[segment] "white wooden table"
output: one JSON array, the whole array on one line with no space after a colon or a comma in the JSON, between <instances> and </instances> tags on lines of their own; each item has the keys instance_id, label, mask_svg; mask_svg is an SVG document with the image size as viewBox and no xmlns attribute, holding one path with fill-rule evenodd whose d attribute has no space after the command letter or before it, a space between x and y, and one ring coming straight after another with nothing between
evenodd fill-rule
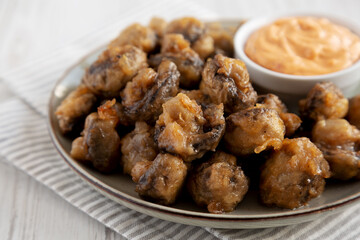
<instances>
[{"instance_id":1,"label":"white wooden table","mask_svg":"<svg viewBox=\"0 0 360 240\"><path fill-rule=\"evenodd\" d=\"M121 18L120 10L126 8L136 8L138 0L125 1L107 0L63 0L59 1L43 0L0 0L0 73L13 68L52 51L87 33ZM122 239L122 237L86 215L72 206L42 185L0 158L0 239L118 239ZM203 4L209 9L224 17L233 18L248 18L271 13L300 12L320 12L336 14L360 22L360 1L354 0L311 0L306 1L284 0L243 0L239 1L221 0L198 0L198 4ZM6 101L12 95L0 80L0 102Z\"/></svg>"}]
</instances>

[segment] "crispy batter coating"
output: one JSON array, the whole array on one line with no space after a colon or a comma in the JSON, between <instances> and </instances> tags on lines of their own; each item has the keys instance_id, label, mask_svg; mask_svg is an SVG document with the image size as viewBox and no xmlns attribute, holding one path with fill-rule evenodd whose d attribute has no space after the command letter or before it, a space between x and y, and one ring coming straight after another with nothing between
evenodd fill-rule
<instances>
[{"instance_id":1,"label":"crispy batter coating","mask_svg":"<svg viewBox=\"0 0 360 240\"><path fill-rule=\"evenodd\" d=\"M203 116L202 108L196 103L180 92L176 97L170 100L163 105L163 114L161 114L156 124L156 134L155 136L160 149L165 149L169 152L185 157L197 154L192 145L191 136L197 134L204 124L205 124L206 120Z\"/></svg>"},{"instance_id":2,"label":"crispy batter coating","mask_svg":"<svg viewBox=\"0 0 360 240\"><path fill-rule=\"evenodd\" d=\"M223 104L217 105L212 104L207 106L203 106L203 108L184 94L180 93L175 97L163 104L163 112L156 123L155 130L155 139L157 142L160 149L181 156L186 161L191 161L197 158L201 158L208 150L214 151L223 135L225 128L225 120L223 116Z\"/></svg>"},{"instance_id":3,"label":"crispy batter coating","mask_svg":"<svg viewBox=\"0 0 360 240\"><path fill-rule=\"evenodd\" d=\"M118 121L117 126L121 125L125 126L129 126L134 124L128 117L125 113L125 111L123 105L119 102L114 102L116 103L108 107L108 111L112 113L110 114L116 114Z\"/></svg>"},{"instance_id":4,"label":"crispy batter coating","mask_svg":"<svg viewBox=\"0 0 360 240\"><path fill-rule=\"evenodd\" d=\"M90 159L88 157L88 147L83 136L80 136L73 140L71 150L71 154L70 152L71 157L77 160L82 161L90 161Z\"/></svg>"},{"instance_id":5,"label":"crispy batter coating","mask_svg":"<svg viewBox=\"0 0 360 240\"><path fill-rule=\"evenodd\" d=\"M187 179L187 188L193 199L199 206L206 206L209 212L214 213L232 212L242 200L248 189L249 182L240 167L236 166L236 160L235 156L220 151L216 151L209 160L195 167Z\"/></svg>"},{"instance_id":6,"label":"crispy batter coating","mask_svg":"<svg viewBox=\"0 0 360 240\"><path fill-rule=\"evenodd\" d=\"M187 168L181 158L174 156L170 154L158 154L150 166L146 165L146 161L139 162L134 166L133 170L134 174L138 169L139 173L144 172L142 176L138 178L138 176L133 175L133 179L136 180L138 179L136 190L139 193L140 197L162 204L167 205L174 203L182 187L186 177L187 173Z\"/></svg>"},{"instance_id":7,"label":"crispy batter coating","mask_svg":"<svg viewBox=\"0 0 360 240\"><path fill-rule=\"evenodd\" d=\"M290 137L294 135L301 125L302 121L299 116L293 113L279 113L280 118L283 120L286 130L285 136L288 137Z\"/></svg>"},{"instance_id":8,"label":"crispy batter coating","mask_svg":"<svg viewBox=\"0 0 360 240\"><path fill-rule=\"evenodd\" d=\"M299 109L301 117L309 120L316 121L333 118L342 118L347 114L348 110L348 101L343 95L341 91L337 86L330 82L323 82L315 85L309 92L306 98L299 101Z\"/></svg>"},{"instance_id":9,"label":"crispy batter coating","mask_svg":"<svg viewBox=\"0 0 360 240\"><path fill-rule=\"evenodd\" d=\"M276 111L262 106L258 106L231 114L230 116L226 118L226 130L224 138L226 148L232 153L238 156L242 156L261 152L269 148L280 149L285 133L285 126L283 122Z\"/></svg>"},{"instance_id":10,"label":"crispy batter coating","mask_svg":"<svg viewBox=\"0 0 360 240\"><path fill-rule=\"evenodd\" d=\"M218 145L225 132L225 126L224 109L223 104L216 105L214 104L202 104L203 115L206 121L200 134L195 135L192 139L193 141L193 145L194 149L198 152L198 157L203 155L208 151L214 151Z\"/></svg>"},{"instance_id":11,"label":"crispy batter coating","mask_svg":"<svg viewBox=\"0 0 360 240\"><path fill-rule=\"evenodd\" d=\"M131 174L132 180L136 183L138 183L141 176L145 174L145 172L149 169L153 162L153 161L146 160L142 160L137 162L136 162L134 166L132 167Z\"/></svg>"},{"instance_id":12,"label":"crispy batter coating","mask_svg":"<svg viewBox=\"0 0 360 240\"><path fill-rule=\"evenodd\" d=\"M257 94L254 90L249 80L249 75L245 65L241 60L229 58L222 55L216 55L213 59L209 59L206 64L202 73L202 80L200 84L200 89L204 94L208 95L215 104L224 103L225 112L229 114L253 106L256 102L257 98Z\"/></svg>"},{"instance_id":13,"label":"crispy batter coating","mask_svg":"<svg viewBox=\"0 0 360 240\"><path fill-rule=\"evenodd\" d=\"M167 34L175 33L183 35L185 39L189 41L192 49L199 54L199 55L203 60L210 56L214 54L215 48L214 40L207 32L204 23L197 19L192 17L183 17L185 18L176 19L169 23L166 29Z\"/></svg>"},{"instance_id":14,"label":"crispy batter coating","mask_svg":"<svg viewBox=\"0 0 360 240\"><path fill-rule=\"evenodd\" d=\"M261 173L260 184L260 194L262 202L266 205L292 209L300 207L307 204L311 199L317 197L323 192L325 184L324 178L328 178L330 175L329 166L319 149L307 138L296 138L294 139L285 139L281 148L273 152L264 165Z\"/></svg>"},{"instance_id":15,"label":"crispy batter coating","mask_svg":"<svg viewBox=\"0 0 360 240\"><path fill-rule=\"evenodd\" d=\"M75 159L82 161L90 161L96 169L102 172L109 172L114 170L118 164L119 160L120 137L115 129L118 119L115 111L111 107L115 104L115 100L111 101L108 101L103 105L98 108L98 113L92 113L86 118L85 127L81 136L73 141L71 152L71 156Z\"/></svg>"},{"instance_id":16,"label":"crispy batter coating","mask_svg":"<svg viewBox=\"0 0 360 240\"><path fill-rule=\"evenodd\" d=\"M87 69L83 79L83 83L96 94L106 97L118 97L121 89L135 76L140 69L147 67L147 63L146 54L138 48L126 44L125 46L110 48L104 51L94 63Z\"/></svg>"},{"instance_id":17,"label":"crispy batter coating","mask_svg":"<svg viewBox=\"0 0 360 240\"><path fill-rule=\"evenodd\" d=\"M164 36L167 25L167 22L163 19L158 17L154 17L150 20L149 25L149 27L156 33L157 37L161 39Z\"/></svg>"},{"instance_id":18,"label":"crispy batter coating","mask_svg":"<svg viewBox=\"0 0 360 240\"><path fill-rule=\"evenodd\" d=\"M167 25L166 30L165 30L167 34L171 33L182 34L186 40L187 40L191 43L193 43L199 39L205 32L205 25L199 20L195 18L191 17L183 17L185 18L176 19L172 21Z\"/></svg>"},{"instance_id":19,"label":"crispy batter coating","mask_svg":"<svg viewBox=\"0 0 360 240\"><path fill-rule=\"evenodd\" d=\"M348 151L340 149L332 150L334 149L330 149L323 153L330 166L332 174L332 178L335 178L340 180L359 179L360 179L360 152L358 151Z\"/></svg>"},{"instance_id":20,"label":"crispy batter coating","mask_svg":"<svg viewBox=\"0 0 360 240\"><path fill-rule=\"evenodd\" d=\"M264 105L265 107L273 109L277 111L280 117L283 121L285 125L286 131L286 132L285 136L288 137L292 136L300 126L302 122L300 118L300 117L295 114L291 113L288 113L287 108L283 102L281 101L279 97L273 94L264 94L266 95L262 95L258 96L258 98L257 102Z\"/></svg>"},{"instance_id":21,"label":"crispy batter coating","mask_svg":"<svg viewBox=\"0 0 360 240\"><path fill-rule=\"evenodd\" d=\"M347 120L343 119L329 119L325 120L318 121L314 127L312 133L312 140L322 147L329 148L341 148L345 150L349 150L352 151L356 150L357 145L360 140L360 131L356 127L351 125Z\"/></svg>"},{"instance_id":22,"label":"crispy batter coating","mask_svg":"<svg viewBox=\"0 0 360 240\"><path fill-rule=\"evenodd\" d=\"M329 163L333 178L344 180L347 180L352 178L356 178L360 179L360 131L344 119L328 119L319 121L316 123L312 131L312 140L322 151L325 158Z\"/></svg>"},{"instance_id":23,"label":"crispy batter coating","mask_svg":"<svg viewBox=\"0 0 360 240\"><path fill-rule=\"evenodd\" d=\"M125 137L121 139L121 150L122 154L121 159L121 163L123 167L123 172L127 174L131 174L132 169L137 162L146 160L147 161L151 161L155 158L158 153L157 147L154 140L154 129L144 122L136 122L134 130L126 135Z\"/></svg>"},{"instance_id":24,"label":"crispy batter coating","mask_svg":"<svg viewBox=\"0 0 360 240\"><path fill-rule=\"evenodd\" d=\"M80 85L65 98L56 110L55 114L58 120L60 129L63 134L68 133L72 131L74 126L79 120L83 118L90 113L96 101L96 97L90 90L90 89L83 85Z\"/></svg>"},{"instance_id":25,"label":"crispy batter coating","mask_svg":"<svg viewBox=\"0 0 360 240\"><path fill-rule=\"evenodd\" d=\"M259 95L257 99L257 103L259 103L263 105L267 108L270 108L275 110L279 113L284 113L288 112L286 105L283 103L277 95L269 93L270 94Z\"/></svg>"},{"instance_id":26,"label":"crispy batter coating","mask_svg":"<svg viewBox=\"0 0 360 240\"><path fill-rule=\"evenodd\" d=\"M350 99L349 104L349 110L347 116L348 121L353 125L360 129L360 95L358 95Z\"/></svg>"},{"instance_id":27,"label":"crispy batter coating","mask_svg":"<svg viewBox=\"0 0 360 240\"><path fill-rule=\"evenodd\" d=\"M214 42L215 52L219 54L222 54L229 57L233 57L234 53L233 38L235 30L236 29L224 28L220 25L222 24L216 23L210 23L206 25L206 33L210 36L211 36Z\"/></svg>"},{"instance_id":28,"label":"crispy batter coating","mask_svg":"<svg viewBox=\"0 0 360 240\"><path fill-rule=\"evenodd\" d=\"M149 27L143 26L140 24L136 23L129 26L122 31L119 36L109 43L109 48L125 46L126 45L131 45L136 47L144 51L144 52L148 52L152 51L155 47L157 43L157 38L156 33Z\"/></svg>"},{"instance_id":29,"label":"crispy batter coating","mask_svg":"<svg viewBox=\"0 0 360 240\"><path fill-rule=\"evenodd\" d=\"M160 64L163 59L169 60L175 63L180 73L180 86L187 88L192 88L196 87L199 83L201 79L201 73L204 63L202 59L199 56L194 50L190 48L190 43L180 34L166 34L163 39L161 49L161 53L154 55L149 58L149 64L154 67L156 67Z\"/></svg>"},{"instance_id":30,"label":"crispy batter coating","mask_svg":"<svg viewBox=\"0 0 360 240\"><path fill-rule=\"evenodd\" d=\"M162 112L162 104L172 97L176 96L178 92L179 80L180 75L175 64L169 60L165 60L159 65L157 73L150 68L141 70L136 77L135 76L131 82L128 82L124 90L121 94L123 99L122 104L124 108L124 112L128 119L133 122L140 121L147 121L154 124Z\"/></svg>"},{"instance_id":31,"label":"crispy batter coating","mask_svg":"<svg viewBox=\"0 0 360 240\"><path fill-rule=\"evenodd\" d=\"M210 98L201 91L197 89L198 90L181 90L180 92L184 94L190 98L191 100L195 100L196 101L198 105L207 105L211 104L211 102Z\"/></svg>"},{"instance_id":32,"label":"crispy batter coating","mask_svg":"<svg viewBox=\"0 0 360 240\"><path fill-rule=\"evenodd\" d=\"M146 69L141 69L138 73L131 81L127 83L125 88L124 89L121 93L122 101L122 105L126 107L130 107L136 102L144 98L145 95L148 90L149 89L154 85L156 80L157 74L152 68L144 68Z\"/></svg>"},{"instance_id":33,"label":"crispy batter coating","mask_svg":"<svg viewBox=\"0 0 360 240\"><path fill-rule=\"evenodd\" d=\"M205 60L209 57L215 53L215 47L213 38L209 35L207 34L203 34L198 40L194 42L191 46L194 51L198 53L201 58L201 59Z\"/></svg>"}]
</instances>

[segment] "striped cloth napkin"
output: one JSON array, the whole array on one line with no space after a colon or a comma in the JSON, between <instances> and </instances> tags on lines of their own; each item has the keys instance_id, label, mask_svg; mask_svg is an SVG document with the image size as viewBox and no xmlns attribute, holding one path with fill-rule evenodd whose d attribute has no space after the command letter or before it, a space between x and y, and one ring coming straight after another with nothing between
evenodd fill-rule
<instances>
[{"instance_id":1,"label":"striped cloth napkin","mask_svg":"<svg viewBox=\"0 0 360 240\"><path fill-rule=\"evenodd\" d=\"M154 14L169 19L185 15L190 15L205 19L217 18L215 14L191 2L175 0L171 1L162 0L158 1L152 0L135 9L124 12L120 21L82 38L42 59L32 62L2 76L4 83L13 91L15 96L0 104L0 153L1 157L37 180L52 190L71 204L128 239L275 239L357 239L360 233L360 203L339 214L314 221L291 226L263 229L241 230L230 230L206 228L178 224L155 218L134 211L116 203L100 194L89 186L65 164L53 146L48 133L46 124L47 106L49 95L57 79L63 74L66 69L92 50L104 44L117 35L120 29L135 21L146 23Z\"/></svg>"}]
</instances>

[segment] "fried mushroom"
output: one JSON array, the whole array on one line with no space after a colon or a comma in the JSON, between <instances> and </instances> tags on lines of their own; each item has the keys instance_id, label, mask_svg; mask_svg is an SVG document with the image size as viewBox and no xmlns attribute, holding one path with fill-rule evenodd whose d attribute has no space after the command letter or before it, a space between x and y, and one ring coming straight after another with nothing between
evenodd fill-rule
<instances>
[{"instance_id":1,"label":"fried mushroom","mask_svg":"<svg viewBox=\"0 0 360 240\"><path fill-rule=\"evenodd\" d=\"M131 175L133 182L138 183L140 178L141 178L150 167L152 165L153 161L145 160L140 160L142 161L137 161L133 167L132 167L131 171Z\"/></svg>"},{"instance_id":2,"label":"fried mushroom","mask_svg":"<svg viewBox=\"0 0 360 240\"><path fill-rule=\"evenodd\" d=\"M212 55L215 51L214 39L207 33L204 23L197 19L192 17L186 17L178 19L171 21L166 28L165 32L168 34L174 33L183 35L185 39L189 41L192 49L199 54L199 55L203 60Z\"/></svg>"},{"instance_id":3,"label":"fried mushroom","mask_svg":"<svg viewBox=\"0 0 360 240\"><path fill-rule=\"evenodd\" d=\"M270 157L265 163L261 172L260 183L260 195L262 202L266 205L292 209L300 207L307 204L311 199L317 197L323 192L325 184L324 178L328 178L330 175L329 166L320 150L307 138L296 138L292 139L285 139L281 148L273 152Z\"/></svg>"},{"instance_id":4,"label":"fried mushroom","mask_svg":"<svg viewBox=\"0 0 360 240\"><path fill-rule=\"evenodd\" d=\"M225 146L232 154L239 156L243 156L255 153L259 153L269 148L280 149L285 133L285 126L283 122L276 111L273 109L266 108L262 106L255 107L240 111L232 114L226 118L226 131L224 137Z\"/></svg>"},{"instance_id":5,"label":"fried mushroom","mask_svg":"<svg viewBox=\"0 0 360 240\"><path fill-rule=\"evenodd\" d=\"M286 131L285 136L288 137L292 136L300 126L302 122L300 118L300 117L295 114L291 113L288 113L287 107L285 105L280 99L279 97L273 94L264 94L266 95L262 95L258 96L258 98L257 102L264 105L265 107L273 109L277 111L280 117L283 121L285 125Z\"/></svg>"},{"instance_id":6,"label":"fried mushroom","mask_svg":"<svg viewBox=\"0 0 360 240\"><path fill-rule=\"evenodd\" d=\"M259 95L257 99L257 103L259 103L263 105L268 108L276 110L276 112L280 113L288 111L286 106L280 99L277 95L269 93L270 94L267 94Z\"/></svg>"},{"instance_id":7,"label":"fried mushroom","mask_svg":"<svg viewBox=\"0 0 360 240\"><path fill-rule=\"evenodd\" d=\"M131 45L136 47L144 51L145 52L150 52L156 47L157 41L157 37L155 33L150 27L143 26L140 24L136 23L129 26L122 31L119 36L109 43L109 48L125 46L126 45Z\"/></svg>"},{"instance_id":8,"label":"fried mushroom","mask_svg":"<svg viewBox=\"0 0 360 240\"><path fill-rule=\"evenodd\" d=\"M181 90L181 94L182 93L188 96L191 100L195 100L199 105L207 105L211 104L211 101L208 96L205 95L202 91L198 90L189 90L191 91L185 90Z\"/></svg>"},{"instance_id":9,"label":"fried mushroom","mask_svg":"<svg viewBox=\"0 0 360 240\"><path fill-rule=\"evenodd\" d=\"M167 22L163 19L158 17L154 17L150 20L149 25L149 27L155 32L158 38L159 39L160 39L164 36L166 27L167 27Z\"/></svg>"},{"instance_id":10,"label":"fried mushroom","mask_svg":"<svg viewBox=\"0 0 360 240\"><path fill-rule=\"evenodd\" d=\"M148 161L142 161L137 163L134 167L132 172L134 180L138 180L135 191L139 193L140 197L165 205L169 205L174 203L182 187L186 177L187 173L187 168L182 159L178 157L174 156L170 154L158 154L154 160L150 165ZM138 175L143 173L140 177Z\"/></svg>"},{"instance_id":11,"label":"fried mushroom","mask_svg":"<svg viewBox=\"0 0 360 240\"><path fill-rule=\"evenodd\" d=\"M87 116L84 129L81 136L73 141L71 152L71 156L75 159L80 161L89 162L98 170L102 172L109 172L115 170L119 162L119 158L120 138L115 128L117 124L118 120L116 113L111 107L115 104L115 100L112 101L108 101L98 108L98 112L94 112Z\"/></svg>"},{"instance_id":12,"label":"fried mushroom","mask_svg":"<svg viewBox=\"0 0 360 240\"><path fill-rule=\"evenodd\" d=\"M322 151L326 159L329 163L333 178L344 180L355 178L360 179L360 131L344 119L328 119L319 121L316 123L312 131L312 140Z\"/></svg>"},{"instance_id":13,"label":"fried mushroom","mask_svg":"<svg viewBox=\"0 0 360 240\"><path fill-rule=\"evenodd\" d=\"M166 59L171 61L175 63L180 73L180 86L187 88L192 88L196 87L199 83L201 79L201 73L204 63L202 59L199 56L194 50L190 48L190 43L180 34L166 34L163 39L161 49L161 53L154 55L149 58L149 63L152 67L156 67L160 64L162 60Z\"/></svg>"},{"instance_id":14,"label":"fried mushroom","mask_svg":"<svg viewBox=\"0 0 360 240\"><path fill-rule=\"evenodd\" d=\"M144 161L151 161L155 158L158 153L157 147L154 140L154 129L144 122L136 122L134 130L121 139L121 152L122 154L121 159L121 163L123 167L123 172L127 174L131 174L132 169L137 162Z\"/></svg>"},{"instance_id":15,"label":"fried mushroom","mask_svg":"<svg viewBox=\"0 0 360 240\"><path fill-rule=\"evenodd\" d=\"M125 87L126 83L134 77L140 69L147 67L147 62L146 54L138 48L130 45L125 45L125 46L110 48L104 51L94 63L87 69L82 81L88 88L96 94L105 97L118 97L122 88Z\"/></svg>"},{"instance_id":16,"label":"fried mushroom","mask_svg":"<svg viewBox=\"0 0 360 240\"><path fill-rule=\"evenodd\" d=\"M349 104L349 110L347 116L348 121L353 125L360 129L360 95L357 95L350 99Z\"/></svg>"},{"instance_id":17,"label":"fried mushroom","mask_svg":"<svg viewBox=\"0 0 360 240\"><path fill-rule=\"evenodd\" d=\"M347 114L348 110L348 101L343 95L340 89L334 84L330 82L323 82L315 85L309 92L306 98L299 101L299 110L301 117L315 122L321 120L335 118L343 118Z\"/></svg>"},{"instance_id":18,"label":"fried mushroom","mask_svg":"<svg viewBox=\"0 0 360 240\"><path fill-rule=\"evenodd\" d=\"M205 60L209 57L214 54L215 50L214 40L213 39L210 35L205 34L202 36L195 42L191 46L194 51L198 53L201 59Z\"/></svg>"},{"instance_id":19,"label":"fried mushroom","mask_svg":"<svg viewBox=\"0 0 360 240\"><path fill-rule=\"evenodd\" d=\"M280 118L283 120L286 130L285 136L288 137L292 137L299 128L300 128L302 121L299 116L293 113L285 113L281 112L283 113L279 113Z\"/></svg>"},{"instance_id":20,"label":"fried mushroom","mask_svg":"<svg viewBox=\"0 0 360 240\"><path fill-rule=\"evenodd\" d=\"M213 103L217 104L224 103L225 112L228 114L253 106L256 102L257 98L257 94L254 90L249 80L249 75L245 65L241 60L226 57L222 55L217 55L212 59L208 59L202 73L202 80L200 84L200 90L205 94L209 96Z\"/></svg>"},{"instance_id":21,"label":"fried mushroom","mask_svg":"<svg viewBox=\"0 0 360 240\"><path fill-rule=\"evenodd\" d=\"M136 77L135 76L131 82L128 82L123 92L121 93L122 99L123 110L128 119L133 122L140 121L147 121L150 123L155 123L162 111L162 104L172 97L173 97L178 93L179 79L180 75L175 64L169 60L165 60L159 65L157 73L151 68L141 70Z\"/></svg>"},{"instance_id":22,"label":"fried mushroom","mask_svg":"<svg viewBox=\"0 0 360 240\"><path fill-rule=\"evenodd\" d=\"M235 30L235 29L226 28L222 27L219 23L214 22L206 25L206 33L213 39L215 51L218 54L222 54L228 57L233 57L234 53L233 38Z\"/></svg>"},{"instance_id":23,"label":"fried mushroom","mask_svg":"<svg viewBox=\"0 0 360 240\"><path fill-rule=\"evenodd\" d=\"M249 182L247 178L244 174L241 168L236 165L236 157L230 154L224 152L218 151L213 154L209 160L195 167L191 172L187 180L187 188L194 201L200 206L206 206L209 212L214 213L232 212L242 200L248 190Z\"/></svg>"},{"instance_id":24,"label":"fried mushroom","mask_svg":"<svg viewBox=\"0 0 360 240\"><path fill-rule=\"evenodd\" d=\"M192 43L196 42L205 32L205 25L199 20L195 18L191 17L183 17L183 18L172 20L167 26L165 32L168 34L174 33L183 35L185 39Z\"/></svg>"},{"instance_id":25,"label":"fried mushroom","mask_svg":"<svg viewBox=\"0 0 360 240\"><path fill-rule=\"evenodd\" d=\"M127 83L125 88L124 89L121 93L122 103L123 106L129 108L136 102L137 102L142 99L143 99L148 90L149 89L154 85L157 77L157 73L151 68L144 68L146 69L141 69L138 73L132 80Z\"/></svg>"},{"instance_id":26,"label":"fried mushroom","mask_svg":"<svg viewBox=\"0 0 360 240\"><path fill-rule=\"evenodd\" d=\"M96 97L90 90L90 89L83 85L80 85L65 98L56 110L55 114L58 120L60 129L63 134L68 133L72 131L74 126L79 120L83 118L90 113L96 101Z\"/></svg>"},{"instance_id":27,"label":"fried mushroom","mask_svg":"<svg viewBox=\"0 0 360 240\"><path fill-rule=\"evenodd\" d=\"M155 139L160 149L167 152L181 156L185 161L189 162L197 158L201 158L208 150L214 151L223 135L225 128L225 120L223 116L223 105L210 105L203 108L184 94L180 92L177 96L167 101L163 106L163 112L156 123L155 130Z\"/></svg>"}]
</instances>

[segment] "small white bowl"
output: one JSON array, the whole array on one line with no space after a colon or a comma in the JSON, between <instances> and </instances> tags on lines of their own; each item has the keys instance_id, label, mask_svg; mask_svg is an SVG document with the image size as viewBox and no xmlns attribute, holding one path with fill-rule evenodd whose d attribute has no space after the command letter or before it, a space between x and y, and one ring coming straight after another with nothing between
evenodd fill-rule
<instances>
[{"instance_id":1,"label":"small white bowl","mask_svg":"<svg viewBox=\"0 0 360 240\"><path fill-rule=\"evenodd\" d=\"M289 14L287 15L267 16L250 20L241 26L236 33L234 39L235 56L243 61L246 65L250 75L251 81L263 92L272 92L278 95L284 100L290 102L290 104L297 104L294 102L308 94L307 93L316 83L324 81L330 81L337 85L343 92L347 96L351 96L356 88L360 80L360 60L359 60L351 66L345 69L333 73L320 75L308 76L293 75L276 72L263 67L254 62L245 54L244 49L246 43L250 35L257 30L262 27L269 24L282 17L303 16L324 17L335 23L346 27L360 37L360 25L356 23L336 17L314 14Z\"/></svg>"}]
</instances>

